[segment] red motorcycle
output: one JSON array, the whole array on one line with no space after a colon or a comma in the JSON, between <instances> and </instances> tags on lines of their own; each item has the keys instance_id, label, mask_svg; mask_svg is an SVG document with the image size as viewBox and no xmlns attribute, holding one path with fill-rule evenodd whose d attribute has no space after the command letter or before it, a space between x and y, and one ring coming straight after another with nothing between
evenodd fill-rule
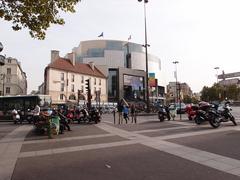
<instances>
[{"instance_id":1,"label":"red motorcycle","mask_svg":"<svg viewBox=\"0 0 240 180\"><path fill-rule=\"evenodd\" d=\"M187 104L186 111L188 115L188 119L190 120L193 120L196 116L197 110L200 108L198 106L193 104L189 104L188 106Z\"/></svg>"}]
</instances>

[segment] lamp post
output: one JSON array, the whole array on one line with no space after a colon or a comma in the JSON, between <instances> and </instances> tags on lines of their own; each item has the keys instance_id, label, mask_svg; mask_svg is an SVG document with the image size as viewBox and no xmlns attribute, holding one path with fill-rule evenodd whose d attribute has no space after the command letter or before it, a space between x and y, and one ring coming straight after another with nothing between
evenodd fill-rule
<instances>
[{"instance_id":1,"label":"lamp post","mask_svg":"<svg viewBox=\"0 0 240 180\"><path fill-rule=\"evenodd\" d=\"M218 84L218 73L219 67L215 67L214 69L216 70L216 74L217 82Z\"/></svg>"},{"instance_id":2,"label":"lamp post","mask_svg":"<svg viewBox=\"0 0 240 180\"><path fill-rule=\"evenodd\" d=\"M138 0L138 2L142 2L143 1L144 7L144 17L145 33L145 42L144 46L145 48L146 64L146 96L147 110L148 114L150 112L149 101L149 95L148 80L148 51L147 49L149 46L147 42L147 27L146 12L146 3L148 3L148 0L142 0Z\"/></svg>"},{"instance_id":3,"label":"lamp post","mask_svg":"<svg viewBox=\"0 0 240 180\"><path fill-rule=\"evenodd\" d=\"M0 55L0 66L1 66L5 65L5 56L1 55ZM3 89L2 94L4 97L4 84L5 78L5 74L1 74L3 82ZM0 43L0 53L2 51L4 47L3 46L1 42Z\"/></svg>"},{"instance_id":4,"label":"lamp post","mask_svg":"<svg viewBox=\"0 0 240 180\"><path fill-rule=\"evenodd\" d=\"M175 103L179 102L178 101L178 94L177 81L177 64L180 62L176 61L173 61L173 64L175 64L175 70L174 74L176 81L176 90L175 99Z\"/></svg>"},{"instance_id":5,"label":"lamp post","mask_svg":"<svg viewBox=\"0 0 240 180\"><path fill-rule=\"evenodd\" d=\"M179 107L180 117L180 121L182 119L181 114L181 96L180 91L181 87L180 89L181 86L180 83L177 82L177 64L180 62L178 61L174 61L173 64L175 64L175 75L174 73L176 80L176 101L177 103L179 99Z\"/></svg>"}]
</instances>

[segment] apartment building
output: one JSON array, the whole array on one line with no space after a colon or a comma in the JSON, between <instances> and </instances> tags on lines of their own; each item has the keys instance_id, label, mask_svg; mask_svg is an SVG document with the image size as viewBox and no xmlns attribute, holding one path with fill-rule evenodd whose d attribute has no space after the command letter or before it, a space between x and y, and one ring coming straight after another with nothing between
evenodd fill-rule
<instances>
[{"instance_id":1,"label":"apartment building","mask_svg":"<svg viewBox=\"0 0 240 180\"><path fill-rule=\"evenodd\" d=\"M107 99L106 82L106 78L100 70L92 63L85 64L81 63L75 61L74 55L69 54L67 58L63 58L59 56L59 51L52 50L51 53L51 63L45 68L44 83L44 94L51 95L53 104L58 104L70 102L76 103L80 100L86 101L87 99L86 80L90 79L90 85L92 100L96 102L97 92L101 102L106 102L108 98Z\"/></svg>"},{"instance_id":2,"label":"apartment building","mask_svg":"<svg viewBox=\"0 0 240 180\"><path fill-rule=\"evenodd\" d=\"M0 67L0 94L1 96L14 95L26 95L27 93L27 78L26 74L22 69L20 62L17 59L9 57L5 59L5 65L1 66Z\"/></svg>"}]
</instances>

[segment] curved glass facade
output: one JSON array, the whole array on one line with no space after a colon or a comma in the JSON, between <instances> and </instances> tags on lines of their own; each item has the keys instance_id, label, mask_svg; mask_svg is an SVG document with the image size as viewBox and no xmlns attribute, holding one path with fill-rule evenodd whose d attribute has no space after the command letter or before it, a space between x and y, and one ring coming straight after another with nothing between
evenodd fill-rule
<instances>
[{"instance_id":1,"label":"curved glass facade","mask_svg":"<svg viewBox=\"0 0 240 180\"><path fill-rule=\"evenodd\" d=\"M134 70L138 71L139 70L143 72L146 71L146 59L145 48L140 44L125 41L111 40L92 40L88 41L82 41L78 47L74 48L74 52L76 56L76 60L82 63L86 63L93 62L97 65L107 66L108 72L108 96L115 99L117 95L125 88L127 92L131 92L132 94L131 98L136 97L142 99L143 95L143 89L144 89L142 85L137 87L133 86L132 85L130 89L126 84L121 90L117 88L119 85L117 81L120 77L119 78L117 73L119 68L125 68ZM155 73L155 78L158 79L158 83L162 85L162 84L166 84L162 77L164 77L161 71L161 60L157 57L148 53L148 73ZM128 94L124 93L124 95L128 96Z\"/></svg>"}]
</instances>

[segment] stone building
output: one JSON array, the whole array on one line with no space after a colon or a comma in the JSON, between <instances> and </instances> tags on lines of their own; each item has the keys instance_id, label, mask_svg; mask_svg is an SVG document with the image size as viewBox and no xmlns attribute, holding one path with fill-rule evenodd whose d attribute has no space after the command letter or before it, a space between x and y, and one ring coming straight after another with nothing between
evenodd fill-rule
<instances>
[{"instance_id":1,"label":"stone building","mask_svg":"<svg viewBox=\"0 0 240 180\"><path fill-rule=\"evenodd\" d=\"M27 93L27 79L26 74L22 69L20 62L16 59L10 57L5 59L5 65L1 66L0 67L0 94L1 96L12 95L26 95Z\"/></svg>"},{"instance_id":2,"label":"stone building","mask_svg":"<svg viewBox=\"0 0 240 180\"><path fill-rule=\"evenodd\" d=\"M53 104L60 104L70 102L76 103L79 100L87 100L86 80L89 79L90 81L91 94L92 98L92 102L96 101L97 92L100 93L98 96L101 102L106 102L107 100L106 82L106 78L103 74L94 64L95 63L83 64L75 61L75 57L69 54L68 58L61 58L58 51L53 50L51 53L51 63L45 68L44 81L44 94L51 95Z\"/></svg>"}]
</instances>

